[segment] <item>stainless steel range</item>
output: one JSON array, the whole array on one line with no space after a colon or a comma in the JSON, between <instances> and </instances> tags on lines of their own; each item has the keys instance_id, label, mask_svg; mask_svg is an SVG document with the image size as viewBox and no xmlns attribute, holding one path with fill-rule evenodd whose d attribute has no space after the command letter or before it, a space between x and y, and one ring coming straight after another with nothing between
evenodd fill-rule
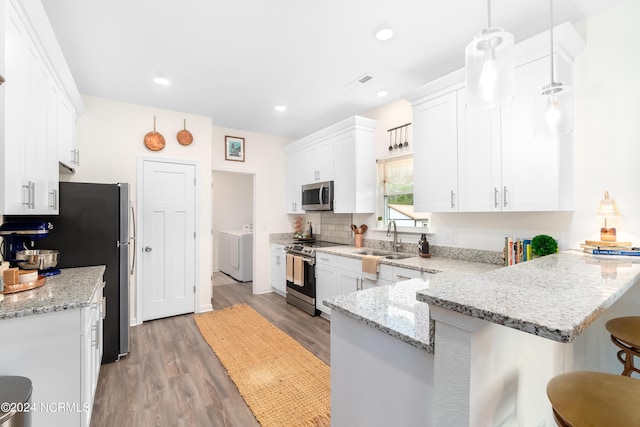
<instances>
[{"instance_id":1,"label":"stainless steel range","mask_svg":"<svg viewBox=\"0 0 640 427\"><path fill-rule=\"evenodd\" d=\"M315 242L306 241L286 244L284 248L287 256L286 302L302 310L312 316L316 316L321 313L316 307L315 249L319 247L337 246L341 244L336 243L319 241Z\"/></svg>"}]
</instances>

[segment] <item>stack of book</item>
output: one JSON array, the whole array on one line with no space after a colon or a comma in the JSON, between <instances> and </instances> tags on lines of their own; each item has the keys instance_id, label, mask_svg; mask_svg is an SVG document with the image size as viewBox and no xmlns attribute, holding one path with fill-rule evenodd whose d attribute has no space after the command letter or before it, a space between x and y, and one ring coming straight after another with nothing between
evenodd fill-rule
<instances>
[{"instance_id":1,"label":"stack of book","mask_svg":"<svg viewBox=\"0 0 640 427\"><path fill-rule=\"evenodd\" d=\"M596 255L612 255L635 256L640 256L640 248L636 247L633 247L631 242L615 242L593 241L588 240L579 246L581 246L585 252Z\"/></svg>"},{"instance_id":2,"label":"stack of book","mask_svg":"<svg viewBox=\"0 0 640 427\"><path fill-rule=\"evenodd\" d=\"M505 262L505 266L513 265L515 264L524 262L532 259L531 242L530 238L509 237L505 237L505 247L503 253L503 258Z\"/></svg>"}]
</instances>

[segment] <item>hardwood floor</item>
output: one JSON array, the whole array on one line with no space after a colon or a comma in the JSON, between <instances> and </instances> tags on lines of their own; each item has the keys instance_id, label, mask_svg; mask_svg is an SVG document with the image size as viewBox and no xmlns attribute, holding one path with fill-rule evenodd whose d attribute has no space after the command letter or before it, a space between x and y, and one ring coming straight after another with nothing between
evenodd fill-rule
<instances>
[{"instance_id":1,"label":"hardwood floor","mask_svg":"<svg viewBox=\"0 0 640 427\"><path fill-rule=\"evenodd\" d=\"M91 427L132 426L259 426L257 422L212 350L202 338L191 314L146 322L131 329L131 354L117 362L102 366L97 388L91 423ZM330 363L330 323L321 317L312 317L286 303L284 298L276 294L252 295L251 284L238 284L221 285L213 287L213 307L217 309L240 303L247 303L267 319L299 342L326 363Z\"/></svg>"}]
</instances>

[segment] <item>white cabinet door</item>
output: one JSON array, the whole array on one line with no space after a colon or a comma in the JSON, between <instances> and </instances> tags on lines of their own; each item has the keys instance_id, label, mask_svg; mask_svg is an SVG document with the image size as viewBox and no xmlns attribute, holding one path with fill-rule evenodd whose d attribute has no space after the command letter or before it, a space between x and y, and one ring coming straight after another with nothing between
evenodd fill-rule
<instances>
[{"instance_id":1,"label":"white cabinet door","mask_svg":"<svg viewBox=\"0 0 640 427\"><path fill-rule=\"evenodd\" d=\"M465 103L465 89L457 90L458 120L458 174L459 212L488 212L501 210L501 196L502 192L501 177L501 142L500 109L476 110L467 109Z\"/></svg>"},{"instance_id":2,"label":"white cabinet door","mask_svg":"<svg viewBox=\"0 0 640 427\"><path fill-rule=\"evenodd\" d=\"M342 269L338 269L338 294L342 295L360 290L361 274L348 270Z\"/></svg>"},{"instance_id":3,"label":"white cabinet door","mask_svg":"<svg viewBox=\"0 0 640 427\"><path fill-rule=\"evenodd\" d=\"M79 154L75 144L75 110L68 99L63 93L59 92L57 100L57 131L58 153L58 160L69 168L74 168L79 165Z\"/></svg>"},{"instance_id":4,"label":"white cabinet door","mask_svg":"<svg viewBox=\"0 0 640 427\"><path fill-rule=\"evenodd\" d=\"M286 194L287 192L286 201L286 207L285 211L290 214L299 214L303 213L301 199L301 185L300 174L302 170L302 156L300 152L292 153L287 155Z\"/></svg>"},{"instance_id":5,"label":"white cabinet door","mask_svg":"<svg viewBox=\"0 0 640 427\"><path fill-rule=\"evenodd\" d=\"M334 255L322 253L316 253L316 308L317 308L324 313L330 315L332 310L323 304L323 301L339 294L339 284L337 262L337 257Z\"/></svg>"},{"instance_id":6,"label":"white cabinet door","mask_svg":"<svg viewBox=\"0 0 640 427\"><path fill-rule=\"evenodd\" d=\"M11 2L4 2L1 6L4 23L0 27L0 46L5 53L4 61L0 61L6 81L2 88L4 97L0 97L0 129L4 130L0 138L0 148L4 161L2 172L3 197L0 201L0 212L7 214L44 214L57 213L57 192L58 184L56 142L53 136L51 104L51 88L54 84L53 77L38 48Z\"/></svg>"},{"instance_id":7,"label":"white cabinet door","mask_svg":"<svg viewBox=\"0 0 640 427\"><path fill-rule=\"evenodd\" d=\"M505 108L503 155L503 191L507 193L503 202L503 211L548 211L573 209L573 138L571 133L555 137L534 137L533 121L534 113L534 94L545 85L549 83L549 73L550 59L546 57L516 68L516 92L511 108ZM567 71L570 67L562 67L563 59L558 57L558 70L563 72L557 79L571 85L571 73Z\"/></svg>"},{"instance_id":8,"label":"white cabinet door","mask_svg":"<svg viewBox=\"0 0 640 427\"><path fill-rule=\"evenodd\" d=\"M317 163L317 181L330 181L334 179L334 156L335 158L334 150L338 148L334 146L334 142L332 140L321 144L315 149L315 156Z\"/></svg>"},{"instance_id":9,"label":"white cabinet door","mask_svg":"<svg viewBox=\"0 0 640 427\"><path fill-rule=\"evenodd\" d=\"M333 140L321 142L302 151L301 154L302 159L300 163L302 166L300 173L301 185L324 181L328 181L333 180L334 174L334 145Z\"/></svg>"},{"instance_id":10,"label":"white cabinet door","mask_svg":"<svg viewBox=\"0 0 640 427\"><path fill-rule=\"evenodd\" d=\"M284 250L284 245L280 244L271 244L271 284L278 294L285 295L286 291L286 254Z\"/></svg>"},{"instance_id":11,"label":"white cabinet door","mask_svg":"<svg viewBox=\"0 0 640 427\"><path fill-rule=\"evenodd\" d=\"M454 91L417 105L413 109L414 133L414 206L416 211L423 212L458 212L457 142L457 95Z\"/></svg>"}]
</instances>

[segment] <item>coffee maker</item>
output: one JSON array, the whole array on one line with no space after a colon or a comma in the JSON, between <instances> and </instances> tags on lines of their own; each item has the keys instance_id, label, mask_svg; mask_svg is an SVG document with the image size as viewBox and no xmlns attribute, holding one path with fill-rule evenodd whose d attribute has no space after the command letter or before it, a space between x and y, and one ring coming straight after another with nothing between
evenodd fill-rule
<instances>
[{"instance_id":1,"label":"coffee maker","mask_svg":"<svg viewBox=\"0 0 640 427\"><path fill-rule=\"evenodd\" d=\"M46 250L33 250L34 241L48 237L50 230L54 228L51 223L44 221L15 221L5 223L0 225L0 236L3 240L0 246L0 252L4 260L9 262L11 267L19 267L25 269L38 269L39 276L48 276L59 274L60 270L56 268L58 251Z\"/></svg>"}]
</instances>

